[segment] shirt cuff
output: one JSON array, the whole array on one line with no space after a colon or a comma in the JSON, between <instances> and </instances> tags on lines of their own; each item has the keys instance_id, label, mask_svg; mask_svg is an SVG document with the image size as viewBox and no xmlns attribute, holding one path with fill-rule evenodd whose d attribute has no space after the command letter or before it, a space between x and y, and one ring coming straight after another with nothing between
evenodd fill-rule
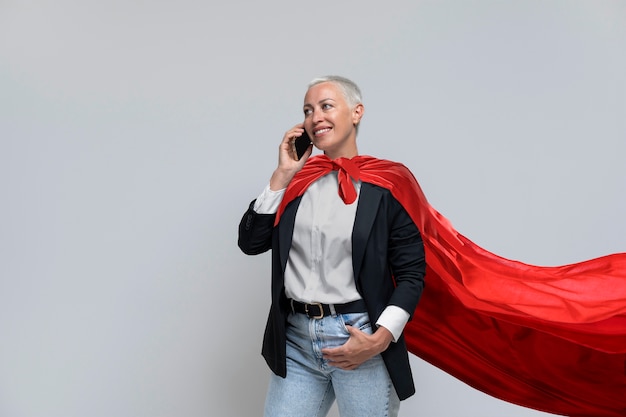
<instances>
[{"instance_id":1,"label":"shirt cuff","mask_svg":"<svg viewBox=\"0 0 626 417\"><path fill-rule=\"evenodd\" d=\"M401 337L402 332L410 317L409 313L398 306L390 305L385 308L375 324L379 327L384 327L391 332L394 344Z\"/></svg>"},{"instance_id":2,"label":"shirt cuff","mask_svg":"<svg viewBox=\"0 0 626 417\"><path fill-rule=\"evenodd\" d=\"M253 209L256 213L261 214L274 214L276 213L285 193L285 188L277 191L271 191L269 184L268 184L263 191L256 200L254 204Z\"/></svg>"}]
</instances>

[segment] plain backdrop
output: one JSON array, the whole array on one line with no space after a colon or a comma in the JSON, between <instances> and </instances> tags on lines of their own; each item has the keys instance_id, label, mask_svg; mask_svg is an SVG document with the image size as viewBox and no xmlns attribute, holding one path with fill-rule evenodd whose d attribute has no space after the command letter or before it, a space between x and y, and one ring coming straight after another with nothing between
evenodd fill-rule
<instances>
[{"instance_id":1,"label":"plain backdrop","mask_svg":"<svg viewBox=\"0 0 626 417\"><path fill-rule=\"evenodd\" d=\"M302 120L302 102L308 80L320 75L340 73L361 85L366 110L358 140L361 153L404 162L416 175L432 205L475 243L504 257L541 265L561 265L626 250L626 2L619 0L476 0L336 1L296 2L284 0L252 1L0 0L0 416L13 417L141 417L260 416L269 372L259 353L269 300L269 254L248 258L236 246L237 226L246 206L266 186L277 159L277 148L284 132ZM521 417L545 414L492 399L413 356L417 394L402 404L401 416Z\"/></svg>"}]
</instances>

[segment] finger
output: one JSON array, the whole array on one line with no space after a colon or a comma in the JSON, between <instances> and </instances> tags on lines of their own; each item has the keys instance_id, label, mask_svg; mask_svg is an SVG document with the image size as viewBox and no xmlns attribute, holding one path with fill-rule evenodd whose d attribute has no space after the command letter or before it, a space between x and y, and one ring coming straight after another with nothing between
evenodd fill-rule
<instances>
[{"instance_id":1,"label":"finger","mask_svg":"<svg viewBox=\"0 0 626 417\"><path fill-rule=\"evenodd\" d=\"M283 139L283 142L287 142L292 141L296 138L302 135L304 129L297 125L285 132Z\"/></svg>"},{"instance_id":2,"label":"finger","mask_svg":"<svg viewBox=\"0 0 626 417\"><path fill-rule=\"evenodd\" d=\"M322 351L323 356L338 357L345 355L345 350L344 345L340 346L331 348L323 348Z\"/></svg>"},{"instance_id":3,"label":"finger","mask_svg":"<svg viewBox=\"0 0 626 417\"><path fill-rule=\"evenodd\" d=\"M367 334L358 328L352 326L346 325L346 327L351 337L352 336L362 336Z\"/></svg>"},{"instance_id":4,"label":"finger","mask_svg":"<svg viewBox=\"0 0 626 417\"><path fill-rule=\"evenodd\" d=\"M332 366L345 370L353 370L357 368L357 367L361 365L357 363L347 362L337 363L339 362L329 362Z\"/></svg>"},{"instance_id":5,"label":"finger","mask_svg":"<svg viewBox=\"0 0 626 417\"><path fill-rule=\"evenodd\" d=\"M339 361L347 355L345 355L339 352L322 352L324 359L331 361Z\"/></svg>"},{"instance_id":6,"label":"finger","mask_svg":"<svg viewBox=\"0 0 626 417\"><path fill-rule=\"evenodd\" d=\"M288 132L290 133L292 137L297 137L301 136L304 131L304 129L303 124L300 123L291 128Z\"/></svg>"},{"instance_id":7,"label":"finger","mask_svg":"<svg viewBox=\"0 0 626 417\"><path fill-rule=\"evenodd\" d=\"M286 132L283 138L281 145L285 149L289 150L290 153L295 157L296 153L295 142L298 137L302 136L303 132L300 128L300 130L291 130Z\"/></svg>"},{"instance_id":8,"label":"finger","mask_svg":"<svg viewBox=\"0 0 626 417\"><path fill-rule=\"evenodd\" d=\"M290 138L289 143L290 155L293 160L297 159L297 153L295 144L295 140L294 138Z\"/></svg>"},{"instance_id":9,"label":"finger","mask_svg":"<svg viewBox=\"0 0 626 417\"><path fill-rule=\"evenodd\" d=\"M345 326L348 331L349 334L351 335L355 334L357 329L352 326L348 325Z\"/></svg>"},{"instance_id":10,"label":"finger","mask_svg":"<svg viewBox=\"0 0 626 417\"><path fill-rule=\"evenodd\" d=\"M302 159L308 159L311 155L313 151L313 144L310 144L309 146L303 155Z\"/></svg>"}]
</instances>

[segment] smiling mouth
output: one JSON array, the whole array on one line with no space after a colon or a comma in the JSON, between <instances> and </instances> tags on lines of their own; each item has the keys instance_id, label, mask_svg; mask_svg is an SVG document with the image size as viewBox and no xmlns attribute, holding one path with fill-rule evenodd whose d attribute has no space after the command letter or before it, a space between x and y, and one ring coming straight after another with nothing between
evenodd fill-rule
<instances>
[{"instance_id":1,"label":"smiling mouth","mask_svg":"<svg viewBox=\"0 0 626 417\"><path fill-rule=\"evenodd\" d=\"M332 129L328 128L324 128L322 129L316 130L313 132L315 136L319 136L324 134L330 131Z\"/></svg>"}]
</instances>

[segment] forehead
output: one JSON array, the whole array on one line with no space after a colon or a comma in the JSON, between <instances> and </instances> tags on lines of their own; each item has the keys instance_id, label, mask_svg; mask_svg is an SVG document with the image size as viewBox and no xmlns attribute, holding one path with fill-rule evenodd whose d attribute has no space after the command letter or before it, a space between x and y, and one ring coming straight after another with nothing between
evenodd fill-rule
<instances>
[{"instance_id":1,"label":"forehead","mask_svg":"<svg viewBox=\"0 0 626 417\"><path fill-rule=\"evenodd\" d=\"M305 105L313 105L322 101L326 99L331 99L337 101L346 102L340 87L334 83L330 82L324 82L313 86L309 89L305 95L304 102Z\"/></svg>"}]
</instances>

